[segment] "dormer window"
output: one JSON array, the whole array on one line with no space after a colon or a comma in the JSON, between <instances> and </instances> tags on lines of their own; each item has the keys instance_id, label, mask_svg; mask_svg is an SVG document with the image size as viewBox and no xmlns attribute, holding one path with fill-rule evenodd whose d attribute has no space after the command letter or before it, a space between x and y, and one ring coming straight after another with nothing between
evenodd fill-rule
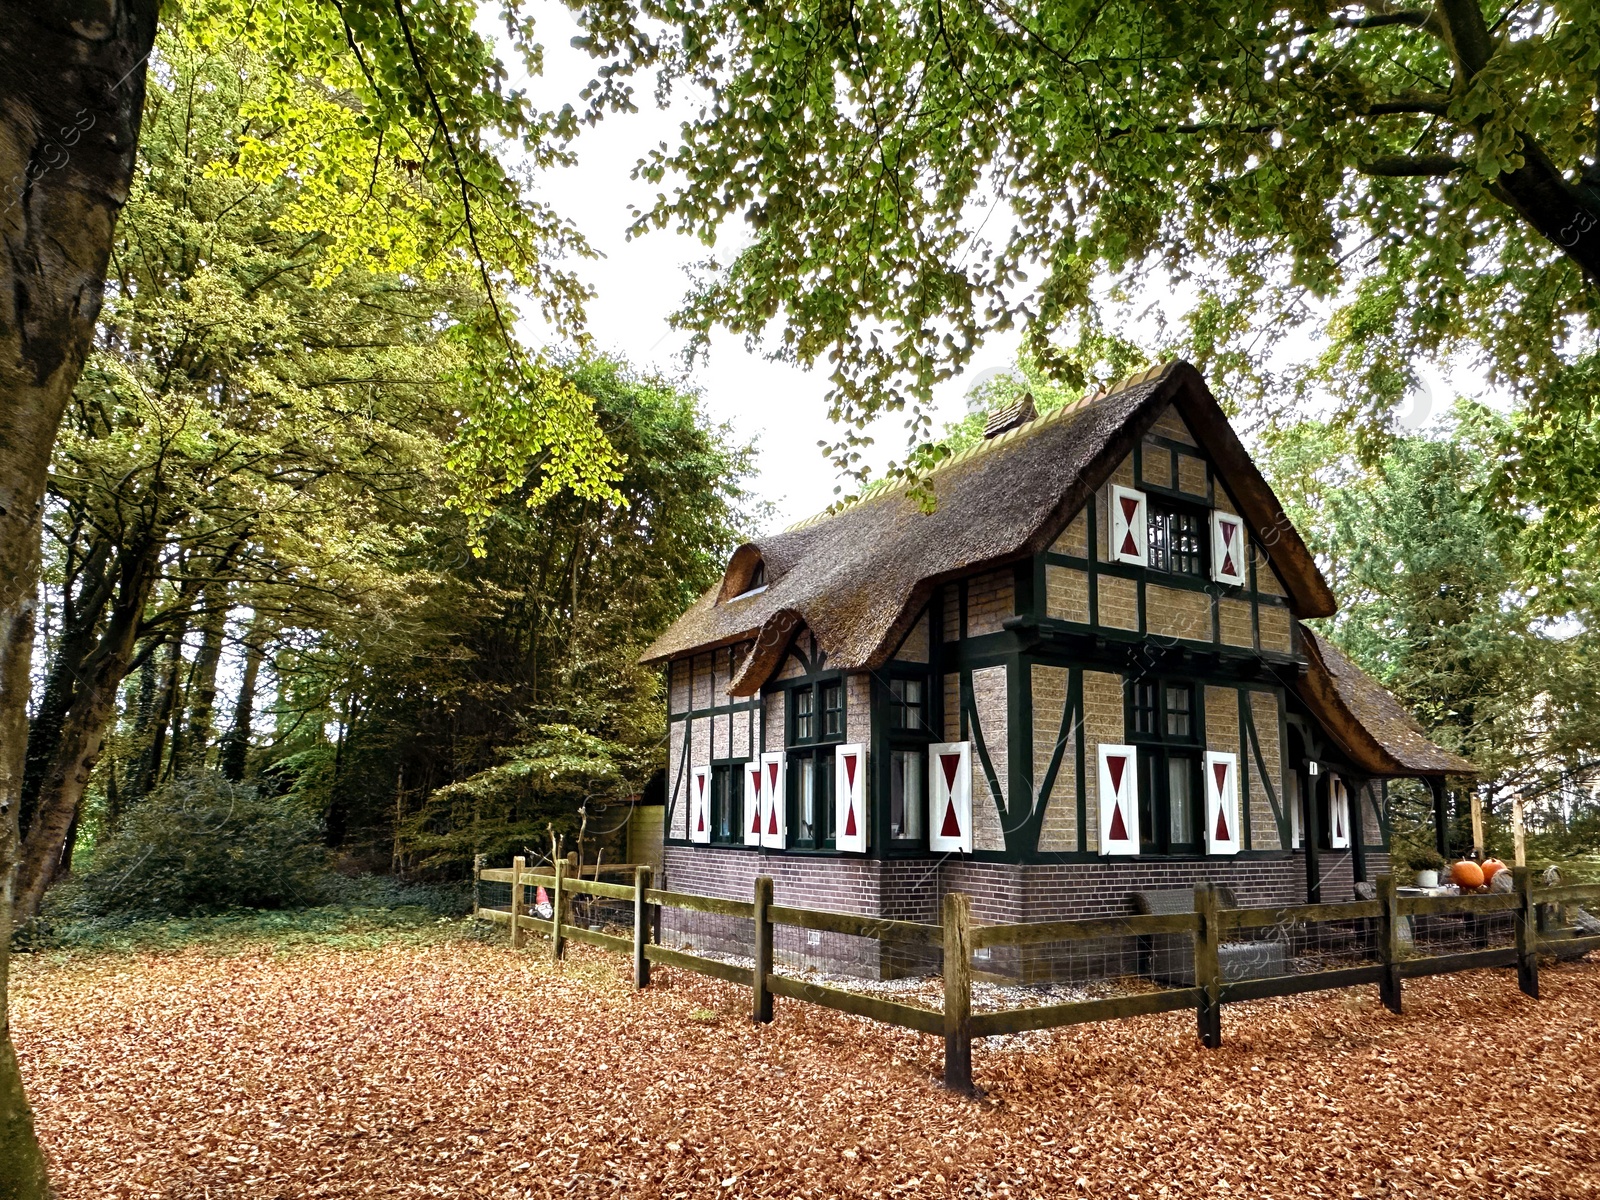
<instances>
[{"instance_id":1,"label":"dormer window","mask_svg":"<svg viewBox=\"0 0 1600 1200\"><path fill-rule=\"evenodd\" d=\"M729 566L718 603L731 603L761 594L767 589L768 581L765 563L755 546L748 544L736 551Z\"/></svg>"}]
</instances>

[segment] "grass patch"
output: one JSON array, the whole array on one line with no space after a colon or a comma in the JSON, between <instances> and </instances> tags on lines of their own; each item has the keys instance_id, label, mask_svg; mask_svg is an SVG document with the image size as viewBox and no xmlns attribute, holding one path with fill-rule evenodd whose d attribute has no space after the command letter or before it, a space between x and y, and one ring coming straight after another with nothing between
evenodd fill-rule
<instances>
[{"instance_id":1,"label":"grass patch","mask_svg":"<svg viewBox=\"0 0 1600 1200\"><path fill-rule=\"evenodd\" d=\"M49 954L161 952L201 947L223 954L259 949L265 944L287 951L298 947L373 948L394 943L425 944L462 940L488 942L503 940L504 934L489 923L471 919L471 889L453 885L410 885L379 875L336 880L323 891L328 903L292 909L233 909L208 915L182 916L149 912L130 912L101 916L75 915L70 893L51 903L39 921L14 933L13 950Z\"/></svg>"}]
</instances>

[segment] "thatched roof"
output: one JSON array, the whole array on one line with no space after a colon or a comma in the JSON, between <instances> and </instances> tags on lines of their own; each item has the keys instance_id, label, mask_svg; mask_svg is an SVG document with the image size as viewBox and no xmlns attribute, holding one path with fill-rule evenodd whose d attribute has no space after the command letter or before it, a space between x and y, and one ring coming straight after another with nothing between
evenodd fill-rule
<instances>
[{"instance_id":1,"label":"thatched roof","mask_svg":"<svg viewBox=\"0 0 1600 1200\"><path fill-rule=\"evenodd\" d=\"M1301 630L1310 668L1297 684L1298 693L1357 766L1376 775L1418 775L1477 774L1477 769L1468 761L1435 745L1395 697L1347 658L1333 643L1301 624Z\"/></svg>"},{"instance_id":2,"label":"thatched roof","mask_svg":"<svg viewBox=\"0 0 1600 1200\"><path fill-rule=\"evenodd\" d=\"M834 665L847 669L876 668L890 656L936 586L952 578L1027 557L1048 547L1170 404L1176 408L1219 471L1242 514L1254 529L1275 531L1262 540L1299 616L1325 616L1334 612L1334 596L1198 372L1187 362L1174 362L1130 378L1114 388L1013 428L943 462L928 478L938 506L925 514L903 487L873 494L843 510L738 548L723 583L707 592L646 651L643 662L660 661L710 647L754 640L756 644L729 688L734 695L752 695L779 664L796 627L806 625ZM756 563L765 565L766 587L746 590Z\"/></svg>"}]
</instances>

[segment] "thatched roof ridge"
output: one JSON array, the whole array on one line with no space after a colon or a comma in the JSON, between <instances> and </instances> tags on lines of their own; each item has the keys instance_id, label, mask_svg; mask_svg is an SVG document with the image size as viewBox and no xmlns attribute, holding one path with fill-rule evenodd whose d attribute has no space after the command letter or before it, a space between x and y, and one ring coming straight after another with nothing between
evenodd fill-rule
<instances>
[{"instance_id":1,"label":"thatched roof ridge","mask_svg":"<svg viewBox=\"0 0 1600 1200\"><path fill-rule=\"evenodd\" d=\"M1303 625L1300 626L1310 668L1297 684L1298 693L1357 766L1376 775L1414 775L1477 774L1477 768L1467 760L1434 744L1397 699L1355 664L1330 641Z\"/></svg>"},{"instance_id":2,"label":"thatched roof ridge","mask_svg":"<svg viewBox=\"0 0 1600 1200\"><path fill-rule=\"evenodd\" d=\"M1134 376L1102 394L1083 399L986 440L942 462L930 477L938 507L924 514L904 487L872 492L839 512L822 515L738 549L723 584L709 590L647 650L644 662L660 661L705 648L755 639L757 643L729 690L742 695L756 691L781 659L788 638L801 623L812 631L831 663L847 669L876 667L891 655L935 587L949 579L1030 556L1050 545L1170 403L1177 407L1204 450L1212 456L1241 513L1259 531L1273 531L1262 540L1288 589L1298 616L1328 616L1335 608L1327 584L1195 368L1180 360ZM757 554L766 567L766 588L740 595L736 589Z\"/></svg>"}]
</instances>

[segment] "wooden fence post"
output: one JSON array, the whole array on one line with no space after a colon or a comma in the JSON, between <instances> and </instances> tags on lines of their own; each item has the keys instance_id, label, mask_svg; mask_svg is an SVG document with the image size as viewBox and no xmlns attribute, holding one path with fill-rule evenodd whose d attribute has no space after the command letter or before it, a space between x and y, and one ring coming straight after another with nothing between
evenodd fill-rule
<instances>
[{"instance_id":1,"label":"wooden fence post","mask_svg":"<svg viewBox=\"0 0 1600 1200\"><path fill-rule=\"evenodd\" d=\"M473 913L475 918L481 917L481 875L484 864L484 855L475 853L474 860L473 893L474 897Z\"/></svg>"},{"instance_id":2,"label":"wooden fence post","mask_svg":"<svg viewBox=\"0 0 1600 1200\"><path fill-rule=\"evenodd\" d=\"M650 940L650 907L646 901L646 892L651 886L652 870L648 867L637 867L635 872L634 928L633 933L633 966L635 987L641 989L649 985L650 964L644 949Z\"/></svg>"},{"instance_id":3,"label":"wooden fence post","mask_svg":"<svg viewBox=\"0 0 1600 1200\"><path fill-rule=\"evenodd\" d=\"M754 959L752 1005L752 1020L759 1023L770 1023L773 1018L773 999L767 981L773 967L773 926L769 914L773 896L773 879L764 875L756 877L754 892Z\"/></svg>"},{"instance_id":4,"label":"wooden fence post","mask_svg":"<svg viewBox=\"0 0 1600 1200\"><path fill-rule=\"evenodd\" d=\"M1533 895L1533 883L1531 869L1525 865L1513 867L1513 879L1520 901L1516 914L1517 971L1519 988L1526 994L1534 998L1539 998L1537 953L1538 933Z\"/></svg>"},{"instance_id":5,"label":"wooden fence post","mask_svg":"<svg viewBox=\"0 0 1600 1200\"><path fill-rule=\"evenodd\" d=\"M950 892L945 895L943 903L943 955L945 1059L944 1082L947 1088L966 1095L973 1094L971 1066L971 899L963 893Z\"/></svg>"},{"instance_id":6,"label":"wooden fence post","mask_svg":"<svg viewBox=\"0 0 1600 1200\"><path fill-rule=\"evenodd\" d=\"M522 924L521 918L525 900L525 891L522 876L526 861L522 855L513 858L511 892L511 945L513 949L522 949L525 944L526 932Z\"/></svg>"},{"instance_id":7,"label":"wooden fence post","mask_svg":"<svg viewBox=\"0 0 1600 1200\"><path fill-rule=\"evenodd\" d=\"M555 859L553 863L554 869L554 880L552 896L552 961L558 961L563 957L564 941L562 934L562 926L565 913L565 891L563 884L567 863L565 859Z\"/></svg>"},{"instance_id":8,"label":"wooden fence post","mask_svg":"<svg viewBox=\"0 0 1600 1200\"><path fill-rule=\"evenodd\" d=\"M1199 1037L1207 1048L1215 1048L1221 1045L1220 993L1222 981L1220 965L1217 893L1210 883L1196 883L1194 905L1198 918L1194 946L1195 981L1202 994L1197 1006L1197 1024Z\"/></svg>"},{"instance_id":9,"label":"wooden fence post","mask_svg":"<svg viewBox=\"0 0 1600 1200\"><path fill-rule=\"evenodd\" d=\"M1400 955L1400 920L1396 882L1392 874L1382 874L1376 879L1376 894L1381 907L1378 928L1379 954L1383 971L1379 983L1381 1000L1386 1009L1397 1014L1402 1013L1402 982L1397 966Z\"/></svg>"}]
</instances>

